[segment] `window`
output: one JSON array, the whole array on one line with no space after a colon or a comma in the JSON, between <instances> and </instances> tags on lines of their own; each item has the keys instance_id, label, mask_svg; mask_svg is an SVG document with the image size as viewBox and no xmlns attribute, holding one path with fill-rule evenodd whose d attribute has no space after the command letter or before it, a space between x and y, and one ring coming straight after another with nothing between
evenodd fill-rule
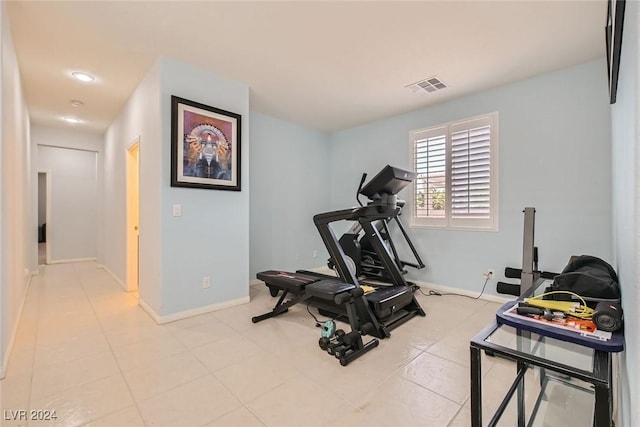
<instances>
[{"instance_id":1,"label":"window","mask_svg":"<svg viewBox=\"0 0 640 427\"><path fill-rule=\"evenodd\" d=\"M417 130L410 132L414 169L418 175L414 181L413 204L411 225L441 228L462 229L497 230L497 131L498 113L485 115L424 129Z\"/></svg>"}]
</instances>

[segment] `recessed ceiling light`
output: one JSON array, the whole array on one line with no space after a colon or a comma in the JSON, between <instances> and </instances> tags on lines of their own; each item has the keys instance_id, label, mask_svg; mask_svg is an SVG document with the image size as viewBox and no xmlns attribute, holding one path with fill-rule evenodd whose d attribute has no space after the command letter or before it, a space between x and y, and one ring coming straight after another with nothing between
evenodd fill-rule
<instances>
[{"instance_id":1,"label":"recessed ceiling light","mask_svg":"<svg viewBox=\"0 0 640 427\"><path fill-rule=\"evenodd\" d=\"M66 122L74 124L81 123L81 120L78 119L73 117L64 117L63 120L68 121Z\"/></svg>"},{"instance_id":2,"label":"recessed ceiling light","mask_svg":"<svg viewBox=\"0 0 640 427\"><path fill-rule=\"evenodd\" d=\"M74 78L83 82L91 82L95 80L95 77L89 74L82 72L73 72L71 73Z\"/></svg>"},{"instance_id":3,"label":"recessed ceiling light","mask_svg":"<svg viewBox=\"0 0 640 427\"><path fill-rule=\"evenodd\" d=\"M70 102L73 107L79 107L85 104L82 101L78 100L71 100Z\"/></svg>"}]
</instances>

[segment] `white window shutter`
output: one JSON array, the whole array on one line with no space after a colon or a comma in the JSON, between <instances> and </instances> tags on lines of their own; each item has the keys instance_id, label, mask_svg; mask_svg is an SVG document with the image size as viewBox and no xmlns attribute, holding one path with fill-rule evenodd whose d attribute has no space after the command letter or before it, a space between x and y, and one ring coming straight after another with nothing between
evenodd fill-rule
<instances>
[{"instance_id":1,"label":"white window shutter","mask_svg":"<svg viewBox=\"0 0 640 427\"><path fill-rule=\"evenodd\" d=\"M446 219L446 158L447 154L446 139L446 127L432 129L426 132L422 131L415 132L413 136L414 146L414 169L417 174L414 184L415 191L414 216L419 218Z\"/></svg>"},{"instance_id":2,"label":"white window shutter","mask_svg":"<svg viewBox=\"0 0 640 427\"><path fill-rule=\"evenodd\" d=\"M491 172L491 133L490 126L484 126L451 133L451 218L467 218L488 219L490 215L491 188L490 184Z\"/></svg>"},{"instance_id":3,"label":"white window shutter","mask_svg":"<svg viewBox=\"0 0 640 427\"><path fill-rule=\"evenodd\" d=\"M439 194L446 194L445 184L446 174L445 166L446 152L446 139L444 135L416 141L416 160L415 169L418 174L416 185L416 191L422 195L420 202L417 207L417 216L436 217L445 217L444 203L439 203Z\"/></svg>"},{"instance_id":4,"label":"white window shutter","mask_svg":"<svg viewBox=\"0 0 640 427\"><path fill-rule=\"evenodd\" d=\"M443 228L493 230L497 230L497 112L486 115L434 127L411 132L413 163L417 176L414 182L412 225Z\"/></svg>"}]
</instances>

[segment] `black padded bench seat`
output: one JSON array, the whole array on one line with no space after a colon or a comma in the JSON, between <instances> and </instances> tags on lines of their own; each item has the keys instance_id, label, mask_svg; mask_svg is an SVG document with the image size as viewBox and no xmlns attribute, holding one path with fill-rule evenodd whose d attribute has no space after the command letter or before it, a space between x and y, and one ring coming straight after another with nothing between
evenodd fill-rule
<instances>
[{"instance_id":1,"label":"black padded bench seat","mask_svg":"<svg viewBox=\"0 0 640 427\"><path fill-rule=\"evenodd\" d=\"M264 281L269 288L273 296L276 296L278 290L285 290L297 294L301 292L305 287L307 285L318 281L319 279L316 277L299 273L285 272L287 271L268 270L256 274L256 277L260 280Z\"/></svg>"},{"instance_id":2,"label":"black padded bench seat","mask_svg":"<svg viewBox=\"0 0 640 427\"><path fill-rule=\"evenodd\" d=\"M324 280L318 281L307 286L305 290L307 295L327 300L334 300L335 296L352 290L357 287L353 284L341 282L337 280L326 279L328 280Z\"/></svg>"},{"instance_id":3,"label":"black padded bench seat","mask_svg":"<svg viewBox=\"0 0 640 427\"><path fill-rule=\"evenodd\" d=\"M272 311L266 313L258 316L252 317L252 322L256 323L283 313L287 312L289 307L304 301L311 297L305 294L305 287L310 284L317 282L319 279L310 275L274 270L269 270L257 273L256 277L260 280L264 281L270 291L272 297L276 297L280 290L283 292ZM291 298L286 300L289 295Z\"/></svg>"},{"instance_id":4,"label":"black padded bench seat","mask_svg":"<svg viewBox=\"0 0 640 427\"><path fill-rule=\"evenodd\" d=\"M337 280L330 279L320 280L316 277L300 273L296 273L274 270L269 270L257 273L256 277L264 282L269 288L272 296L276 296L280 290L284 292L283 293L274 307L271 311L261 315L252 317L252 322L256 323L283 313L287 312L289 307L314 297L320 298L326 300L333 300L336 296L355 289L356 285L341 282ZM286 300L289 295L290 299Z\"/></svg>"}]
</instances>

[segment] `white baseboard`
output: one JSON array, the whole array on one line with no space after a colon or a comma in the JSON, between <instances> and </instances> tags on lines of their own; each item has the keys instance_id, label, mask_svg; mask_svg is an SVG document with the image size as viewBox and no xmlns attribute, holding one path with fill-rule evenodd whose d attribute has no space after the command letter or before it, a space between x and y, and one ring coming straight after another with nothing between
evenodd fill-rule
<instances>
[{"instance_id":1,"label":"white baseboard","mask_svg":"<svg viewBox=\"0 0 640 427\"><path fill-rule=\"evenodd\" d=\"M129 292L125 283L121 281L121 279L114 274L109 268L101 264L97 264L97 267L104 270L122 287L124 291Z\"/></svg>"},{"instance_id":2,"label":"white baseboard","mask_svg":"<svg viewBox=\"0 0 640 427\"><path fill-rule=\"evenodd\" d=\"M37 272L28 275L28 280L26 284L26 288L23 297L15 322L7 348L5 352L2 356L2 364L0 367L0 380L4 379L6 375L6 371L8 366L9 359L12 352L16 337L23 310L26 300L31 284L33 276L37 274Z\"/></svg>"},{"instance_id":3,"label":"white baseboard","mask_svg":"<svg viewBox=\"0 0 640 427\"><path fill-rule=\"evenodd\" d=\"M82 258L70 259L56 260L52 260L48 261L48 264L59 264L68 263L81 262L96 261L96 257L91 257L87 258Z\"/></svg>"},{"instance_id":4,"label":"white baseboard","mask_svg":"<svg viewBox=\"0 0 640 427\"><path fill-rule=\"evenodd\" d=\"M232 307L250 302L249 296L205 306L167 315L160 315L153 310L144 300L139 299L139 304L148 315L158 324L164 324L191 317Z\"/></svg>"}]
</instances>

